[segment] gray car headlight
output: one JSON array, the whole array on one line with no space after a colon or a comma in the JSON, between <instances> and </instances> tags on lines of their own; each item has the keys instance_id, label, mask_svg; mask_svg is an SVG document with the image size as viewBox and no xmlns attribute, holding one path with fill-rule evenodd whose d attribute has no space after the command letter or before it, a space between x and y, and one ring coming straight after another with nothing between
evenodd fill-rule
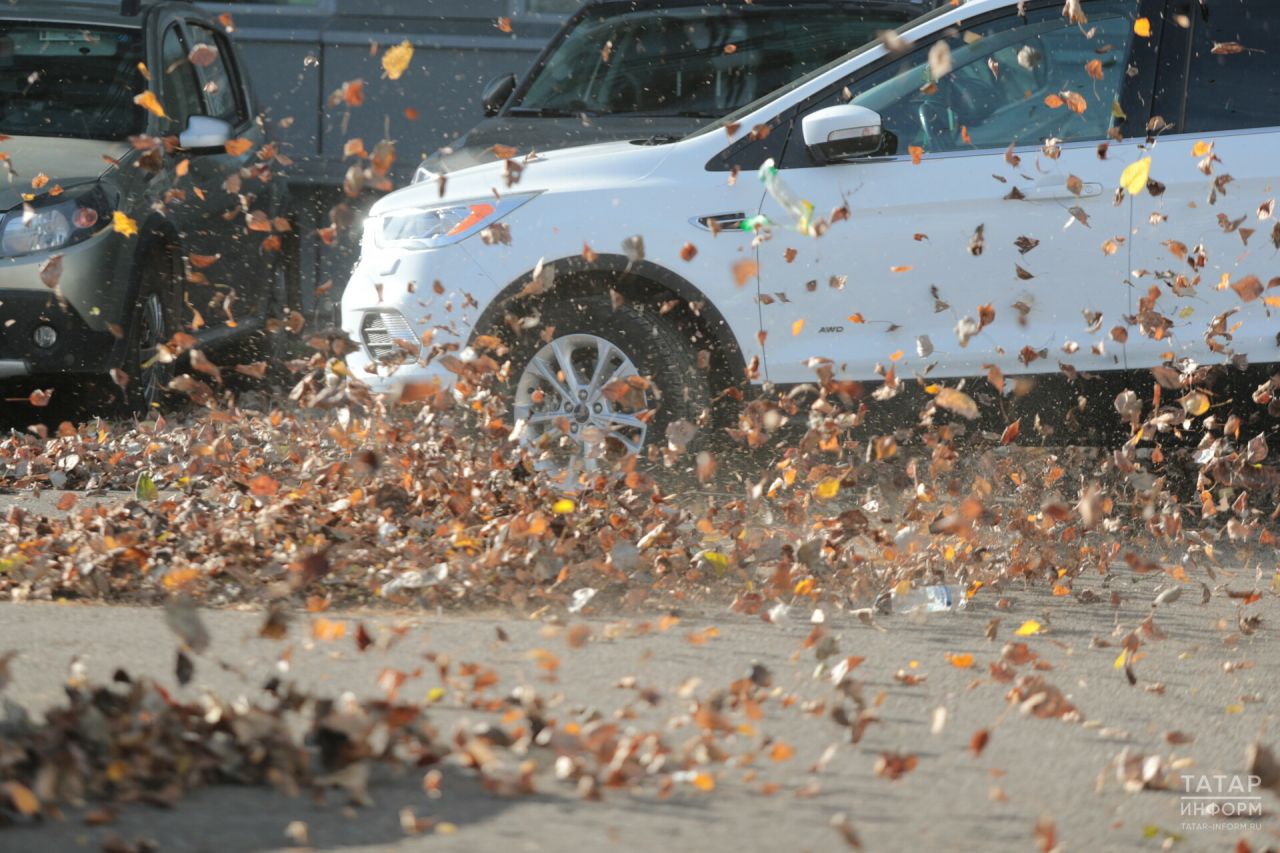
<instances>
[{"instance_id":1,"label":"gray car headlight","mask_svg":"<svg viewBox=\"0 0 1280 853\"><path fill-rule=\"evenodd\" d=\"M400 246L423 249L437 248L459 242L490 226L535 197L537 192L505 197L499 200L487 199L436 207L393 210L368 220L366 226L371 229L376 244L380 247Z\"/></svg>"},{"instance_id":2,"label":"gray car headlight","mask_svg":"<svg viewBox=\"0 0 1280 853\"><path fill-rule=\"evenodd\" d=\"M48 196L7 212L0 220L0 254L11 257L60 249L87 239L111 224L112 206L104 190L97 184L87 190L69 191L60 196Z\"/></svg>"}]
</instances>

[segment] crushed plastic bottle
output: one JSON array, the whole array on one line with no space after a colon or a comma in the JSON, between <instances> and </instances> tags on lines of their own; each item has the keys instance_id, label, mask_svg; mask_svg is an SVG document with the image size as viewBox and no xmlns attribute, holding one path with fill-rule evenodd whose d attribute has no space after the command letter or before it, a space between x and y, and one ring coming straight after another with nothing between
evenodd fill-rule
<instances>
[{"instance_id":1,"label":"crushed plastic bottle","mask_svg":"<svg viewBox=\"0 0 1280 853\"><path fill-rule=\"evenodd\" d=\"M772 198L783 208L797 218L797 230L809 236L814 236L813 227L814 204L797 197L784 182L773 159L769 158L760 166L759 177L761 183Z\"/></svg>"},{"instance_id":2,"label":"crushed plastic bottle","mask_svg":"<svg viewBox=\"0 0 1280 853\"><path fill-rule=\"evenodd\" d=\"M967 605L964 587L956 585L932 585L925 587L912 588L902 596L892 592L877 601L877 607L884 612L902 613L955 611L964 609Z\"/></svg>"}]
</instances>

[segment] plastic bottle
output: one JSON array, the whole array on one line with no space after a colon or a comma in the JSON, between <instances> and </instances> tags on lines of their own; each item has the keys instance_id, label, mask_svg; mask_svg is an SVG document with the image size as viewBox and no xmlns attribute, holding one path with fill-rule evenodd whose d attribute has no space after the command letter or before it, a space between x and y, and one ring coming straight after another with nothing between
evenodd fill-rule
<instances>
[{"instance_id":1,"label":"plastic bottle","mask_svg":"<svg viewBox=\"0 0 1280 853\"><path fill-rule=\"evenodd\" d=\"M960 586L932 585L932 586L913 588L904 595L891 594L889 604L891 612L899 613L952 611L965 609L967 603L964 588Z\"/></svg>"}]
</instances>

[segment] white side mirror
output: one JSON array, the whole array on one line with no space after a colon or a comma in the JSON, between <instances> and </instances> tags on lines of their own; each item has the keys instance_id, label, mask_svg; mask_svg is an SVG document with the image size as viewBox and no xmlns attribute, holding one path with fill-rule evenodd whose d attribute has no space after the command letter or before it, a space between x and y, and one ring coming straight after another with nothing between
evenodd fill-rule
<instances>
[{"instance_id":1,"label":"white side mirror","mask_svg":"<svg viewBox=\"0 0 1280 853\"><path fill-rule=\"evenodd\" d=\"M196 151L202 150L223 149L232 136L233 129L229 122L219 118L199 115L194 115L189 118L187 127L179 136L179 146L184 149Z\"/></svg>"},{"instance_id":2,"label":"white side mirror","mask_svg":"<svg viewBox=\"0 0 1280 853\"><path fill-rule=\"evenodd\" d=\"M805 144L817 160L824 163L871 155L879 152L883 148L884 134L880 115L873 110L857 105L848 104L829 107L806 115L803 120L802 127Z\"/></svg>"}]
</instances>

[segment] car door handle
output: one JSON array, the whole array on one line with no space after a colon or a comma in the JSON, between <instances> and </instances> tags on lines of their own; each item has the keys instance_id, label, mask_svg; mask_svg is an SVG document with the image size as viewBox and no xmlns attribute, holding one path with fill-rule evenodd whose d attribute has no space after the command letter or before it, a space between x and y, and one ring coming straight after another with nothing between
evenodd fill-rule
<instances>
[{"instance_id":1,"label":"car door handle","mask_svg":"<svg viewBox=\"0 0 1280 853\"><path fill-rule=\"evenodd\" d=\"M745 213L739 212L737 213L724 213L695 217L689 221L694 225L704 230L710 231L714 228L711 223L715 222L714 229L719 230L735 229L748 218Z\"/></svg>"},{"instance_id":2,"label":"car door handle","mask_svg":"<svg viewBox=\"0 0 1280 853\"><path fill-rule=\"evenodd\" d=\"M1096 197L1102 195L1102 185L1098 183L1083 183L1078 193L1072 192L1065 182L1059 183L1054 182L1036 185L1025 192L1026 198L1031 201L1072 199Z\"/></svg>"}]
</instances>

